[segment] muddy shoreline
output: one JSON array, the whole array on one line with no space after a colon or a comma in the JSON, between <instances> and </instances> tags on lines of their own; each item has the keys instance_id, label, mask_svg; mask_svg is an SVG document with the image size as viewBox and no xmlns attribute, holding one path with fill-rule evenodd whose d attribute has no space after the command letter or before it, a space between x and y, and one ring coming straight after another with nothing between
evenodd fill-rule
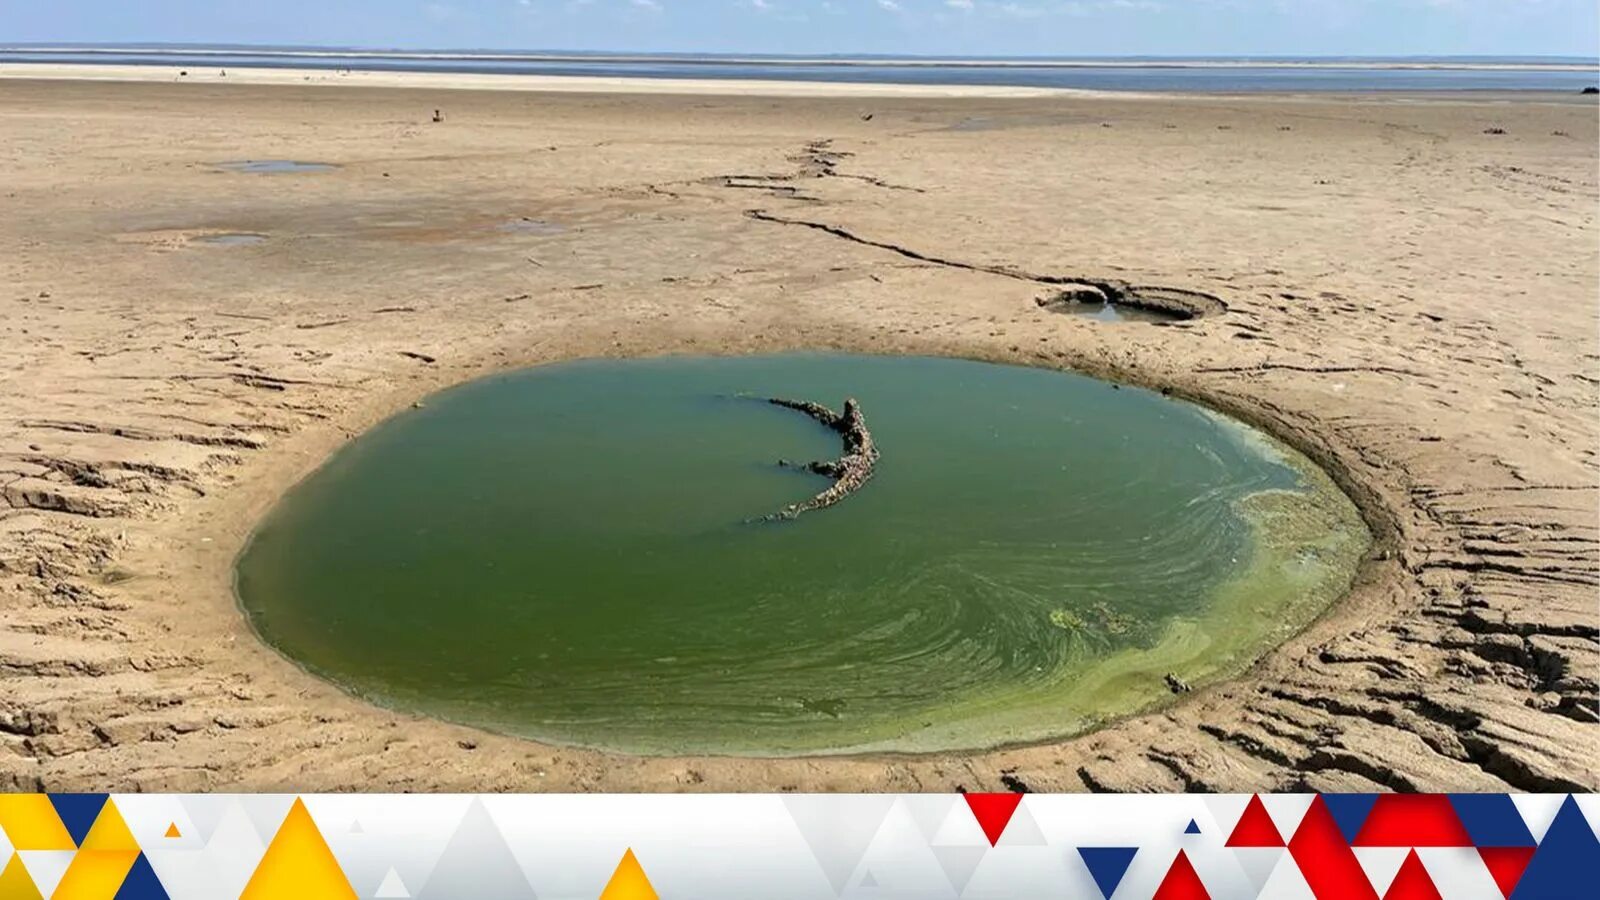
<instances>
[{"instance_id":1,"label":"muddy shoreline","mask_svg":"<svg viewBox=\"0 0 1600 900\"><path fill-rule=\"evenodd\" d=\"M1404 223L1416 198L1453 210L1443 176L1474 172L1508 216L1544 208L1566 223L1529 235L1532 266L1566 248L1562 274L1527 275L1553 304L1524 308L1517 323L1487 318L1471 297L1490 273L1453 258L1466 279L1408 274L1446 253L1431 245L1348 284L1221 209L1220 187L1193 209L1127 193L1147 175L1134 161L1075 159L1125 188L1116 202L1137 210L1115 234L1060 232L1053 243L1018 243L977 222L914 223L943 209L1022 220L1042 205L1105 220L1095 189L1058 183L1049 204L978 172L971 185L952 180L989 150L937 127L983 114L1027 123L996 138L1019 153L1204 133L1218 143L1169 152L1217 163L1246 128L1266 154L1261 205L1284 204L1304 147L1271 149L1284 101L982 101L874 102L871 126L849 101L784 101L609 98L595 110L541 95L459 99L447 134L404 122L434 98L403 92L320 92L326 103L307 114L293 88L239 88L176 99L170 86L34 85L0 103L0 116L28 124L0 142L13 155L67 136L86 152L46 151L49 162L90 178L110 159L134 159L133 172L53 198L41 193L59 176L28 170L0 184L32 209L55 208L63 225L5 225L0 246L13 250L10 341L30 338L0 409L13 434L1 439L0 613L2 780L18 788L607 790L1294 789L1593 789L1600 776L1576 748L1592 740L1596 644L1593 501L1592 352L1555 337L1591 317L1576 306L1594 275L1593 179L1581 180L1596 151L1580 109L1358 106L1347 100L1296 103L1297 122L1351 150L1342 188L1381 223ZM505 369L590 356L792 350L951 355L1080 371L1192 399L1274 434L1322 465L1361 509L1377 542L1352 594L1241 677L1072 740L977 753L784 759L644 758L552 747L375 709L302 672L257 641L232 600L232 560L272 502L353 435L445 387ZM224 140L349 164L339 172L272 184L190 170L169 144L110 152L120 119L113 97L165 116L243 100ZM1113 272L1122 283L1178 285L1223 299L1223 310L1175 326L1096 325L1038 309L1039 286L996 270ZM757 199L713 181L726 172L804 173L816 133L830 134L845 178L809 175ZM1219 229L1223 243L1130 258L1117 241L1162 216ZM759 205L938 259L975 259L990 271L963 271L746 215ZM269 233L267 245L193 252L139 237L190 227ZM575 226L562 236L476 238L525 210ZM1371 252L1333 211L1281 240L1343 239L1342 256ZM351 120L328 138L280 137L296 114ZM395 127L416 135L406 157L360 157ZM655 120L684 122L678 158L652 143ZM1517 145L1492 144L1477 122L1514 115ZM1384 166L1433 153L1432 166L1388 175L1358 156L1389 153ZM554 143L548 170L525 139L535 132ZM1272 263L1228 262L1228 240ZM576 165L596 183L576 188L554 177ZM1501 408L1489 396L1503 390L1533 398ZM71 265L92 249L104 258L92 271ZM1455 360L1504 345L1503 360ZM1473 235L1465 218L1439 236ZM732 119L752 138L725 141ZM133 198L163 188L153 210Z\"/></svg>"}]
</instances>

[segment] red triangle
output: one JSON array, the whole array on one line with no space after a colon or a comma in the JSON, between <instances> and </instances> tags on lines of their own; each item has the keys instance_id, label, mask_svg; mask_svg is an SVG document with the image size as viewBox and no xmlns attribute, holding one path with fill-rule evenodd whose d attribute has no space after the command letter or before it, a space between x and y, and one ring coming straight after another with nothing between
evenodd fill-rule
<instances>
[{"instance_id":1,"label":"red triangle","mask_svg":"<svg viewBox=\"0 0 1600 900\"><path fill-rule=\"evenodd\" d=\"M1289 851L1317 900L1377 900L1377 894L1339 828L1323 798L1317 796L1288 843Z\"/></svg>"},{"instance_id":2,"label":"red triangle","mask_svg":"<svg viewBox=\"0 0 1600 900\"><path fill-rule=\"evenodd\" d=\"M963 796L992 847L996 844L1022 799L1022 793L967 793Z\"/></svg>"},{"instance_id":3,"label":"red triangle","mask_svg":"<svg viewBox=\"0 0 1600 900\"><path fill-rule=\"evenodd\" d=\"M1478 848L1479 854L1495 881L1503 896L1509 898L1527 866L1536 848L1528 847Z\"/></svg>"},{"instance_id":4,"label":"red triangle","mask_svg":"<svg viewBox=\"0 0 1600 900\"><path fill-rule=\"evenodd\" d=\"M1151 900L1210 900L1210 896L1184 851L1180 849L1171 867L1153 896Z\"/></svg>"},{"instance_id":5,"label":"red triangle","mask_svg":"<svg viewBox=\"0 0 1600 900\"><path fill-rule=\"evenodd\" d=\"M1473 841L1458 817L1448 797L1440 794L1387 794L1378 797L1351 846L1380 847L1473 847Z\"/></svg>"},{"instance_id":6,"label":"red triangle","mask_svg":"<svg viewBox=\"0 0 1600 900\"><path fill-rule=\"evenodd\" d=\"M1225 844L1228 847L1284 847L1285 843L1258 795L1253 795Z\"/></svg>"},{"instance_id":7,"label":"red triangle","mask_svg":"<svg viewBox=\"0 0 1600 900\"><path fill-rule=\"evenodd\" d=\"M1394 880L1385 894L1383 900L1442 900L1442 896L1432 881L1415 850L1411 850L1402 864Z\"/></svg>"}]
</instances>

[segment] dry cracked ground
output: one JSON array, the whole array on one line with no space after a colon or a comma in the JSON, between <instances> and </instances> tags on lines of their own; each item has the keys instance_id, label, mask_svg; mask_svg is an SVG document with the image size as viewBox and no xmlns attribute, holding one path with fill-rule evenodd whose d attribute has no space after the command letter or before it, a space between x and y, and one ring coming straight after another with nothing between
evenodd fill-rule
<instances>
[{"instance_id":1,"label":"dry cracked ground","mask_svg":"<svg viewBox=\"0 0 1600 900\"><path fill-rule=\"evenodd\" d=\"M1575 98L1274 98L792 99L10 81L0 91L0 788L14 789L904 790L1559 790L1600 788L1597 413L1597 124L1594 106ZM640 758L540 745L377 709L305 674L258 643L232 601L230 561L272 499L350 436L441 387L501 368L580 356L786 348L945 353L1075 368L1191 395L1273 429L1326 464L1364 508L1379 541L1352 595L1245 675L1082 737L1040 746L929 756L768 760ZM1170 326L1098 323L1038 306L1064 283L1167 286L1209 314ZM333 171L257 176L217 168L243 158L333 162ZM258 243L207 244L208 236L258 234Z\"/></svg>"}]
</instances>

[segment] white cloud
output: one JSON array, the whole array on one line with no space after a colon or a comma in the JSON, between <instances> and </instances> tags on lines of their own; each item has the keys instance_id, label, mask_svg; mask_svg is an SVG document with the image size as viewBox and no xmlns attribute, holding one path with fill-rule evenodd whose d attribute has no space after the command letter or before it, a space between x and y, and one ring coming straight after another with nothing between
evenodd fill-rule
<instances>
[{"instance_id":1,"label":"white cloud","mask_svg":"<svg viewBox=\"0 0 1600 900\"><path fill-rule=\"evenodd\" d=\"M885 10L893 12L899 12L903 9L897 0L877 0L878 6Z\"/></svg>"}]
</instances>

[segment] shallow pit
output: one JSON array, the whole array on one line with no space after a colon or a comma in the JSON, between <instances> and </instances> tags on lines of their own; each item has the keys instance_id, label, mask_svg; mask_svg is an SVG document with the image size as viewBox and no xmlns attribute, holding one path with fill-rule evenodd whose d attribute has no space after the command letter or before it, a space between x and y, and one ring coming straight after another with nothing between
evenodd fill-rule
<instances>
[{"instance_id":1,"label":"shallow pit","mask_svg":"<svg viewBox=\"0 0 1600 900\"><path fill-rule=\"evenodd\" d=\"M754 357L586 361L530 369L450 389L355 440L289 494L262 524L238 562L239 601L264 639L311 670L379 703L548 741L641 752L782 755L853 751L969 749L1070 735L1172 697L1165 676L1196 685L1234 674L1344 594L1370 539L1354 506L1315 465L1270 437L1195 405L1073 374L949 359L809 354ZM841 406L856 397L881 454L873 478L836 505L781 522L763 518L828 488L826 477L776 463L838 458L841 438L810 417L763 401L775 395Z\"/></svg>"},{"instance_id":2,"label":"shallow pit","mask_svg":"<svg viewBox=\"0 0 1600 900\"><path fill-rule=\"evenodd\" d=\"M252 174L281 174L325 172L337 169L336 165L327 163L290 160L242 160L224 162L216 164L218 168L232 172Z\"/></svg>"}]
</instances>

